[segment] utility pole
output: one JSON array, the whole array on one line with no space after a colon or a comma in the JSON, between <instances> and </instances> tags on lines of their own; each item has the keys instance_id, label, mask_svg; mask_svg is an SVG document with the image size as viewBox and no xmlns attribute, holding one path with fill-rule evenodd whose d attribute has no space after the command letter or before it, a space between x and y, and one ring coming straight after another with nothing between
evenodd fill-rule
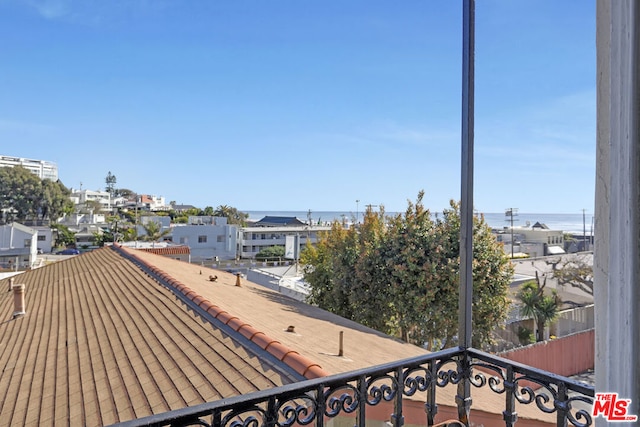
<instances>
[{"instance_id":1,"label":"utility pole","mask_svg":"<svg viewBox=\"0 0 640 427\"><path fill-rule=\"evenodd\" d=\"M583 251L587 251L588 249L586 237L586 219L585 215L586 209L583 208L582 210L583 216Z\"/></svg>"},{"instance_id":2,"label":"utility pole","mask_svg":"<svg viewBox=\"0 0 640 427\"><path fill-rule=\"evenodd\" d=\"M359 222L359 204L360 200L358 198L356 201L356 207L357 205L356 212L356 224L360 223Z\"/></svg>"},{"instance_id":3,"label":"utility pole","mask_svg":"<svg viewBox=\"0 0 640 427\"><path fill-rule=\"evenodd\" d=\"M517 208L509 208L505 210L505 215L508 219L505 221L510 222L511 240L511 259L515 258L514 257L514 216L517 216Z\"/></svg>"}]
</instances>

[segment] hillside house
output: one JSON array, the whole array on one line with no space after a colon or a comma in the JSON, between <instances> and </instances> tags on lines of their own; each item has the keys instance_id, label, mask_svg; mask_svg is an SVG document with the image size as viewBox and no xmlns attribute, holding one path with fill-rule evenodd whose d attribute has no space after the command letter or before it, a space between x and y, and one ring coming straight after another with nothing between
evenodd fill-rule
<instances>
[{"instance_id":1,"label":"hillside house","mask_svg":"<svg viewBox=\"0 0 640 427\"><path fill-rule=\"evenodd\" d=\"M96 202L100 204L102 210L107 211L111 209L112 205L111 194L106 191L97 190L77 189L71 189L71 195L70 197L72 201L76 206L81 208L85 207L87 202Z\"/></svg>"},{"instance_id":2,"label":"hillside house","mask_svg":"<svg viewBox=\"0 0 640 427\"><path fill-rule=\"evenodd\" d=\"M15 222L9 224L0 226L0 266L5 269L18 269L31 268L36 262L38 244L38 232L34 229Z\"/></svg>"}]
</instances>

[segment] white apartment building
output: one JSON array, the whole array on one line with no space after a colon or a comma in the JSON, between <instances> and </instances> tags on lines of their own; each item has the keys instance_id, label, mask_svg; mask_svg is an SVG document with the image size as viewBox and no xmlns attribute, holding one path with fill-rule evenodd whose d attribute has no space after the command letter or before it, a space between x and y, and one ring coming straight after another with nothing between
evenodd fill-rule
<instances>
[{"instance_id":1,"label":"white apartment building","mask_svg":"<svg viewBox=\"0 0 640 427\"><path fill-rule=\"evenodd\" d=\"M189 246L191 253L191 258L192 262L199 262L236 259L236 255L238 230L238 226L227 224L227 219L223 217L190 217L188 225L177 225L173 226L171 235L173 243Z\"/></svg>"},{"instance_id":2,"label":"white apartment building","mask_svg":"<svg viewBox=\"0 0 640 427\"><path fill-rule=\"evenodd\" d=\"M33 228L37 233L37 249L38 253L50 253L53 248L53 232L51 228L47 227L38 226Z\"/></svg>"},{"instance_id":3,"label":"white apartment building","mask_svg":"<svg viewBox=\"0 0 640 427\"><path fill-rule=\"evenodd\" d=\"M525 253L532 257L536 257L550 255L557 255L565 253L564 248L564 232L561 230L552 230L543 224L537 223L529 227L514 227L512 231L511 227L506 227L496 234L497 241L503 243L503 248L507 254L516 253Z\"/></svg>"},{"instance_id":4,"label":"white apartment building","mask_svg":"<svg viewBox=\"0 0 640 427\"><path fill-rule=\"evenodd\" d=\"M293 250L292 253L299 254L309 241L314 246L318 239L318 232L329 231L332 227L324 226L311 226L303 225L272 227L274 226L243 227L227 224L227 218L210 216L190 216L186 225L174 224L171 228L171 241L176 244L185 245L191 249L191 262L212 262L239 259L254 259L257 254L264 249L274 246L279 246L286 248L294 242L298 244L298 251ZM168 217L148 217L149 220L168 219ZM163 223L163 228L167 225Z\"/></svg>"},{"instance_id":5,"label":"white apartment building","mask_svg":"<svg viewBox=\"0 0 640 427\"><path fill-rule=\"evenodd\" d=\"M81 226L92 224L106 224L106 215L101 213L75 213L67 214L62 218L58 222L71 228L77 228Z\"/></svg>"},{"instance_id":6,"label":"white apartment building","mask_svg":"<svg viewBox=\"0 0 640 427\"><path fill-rule=\"evenodd\" d=\"M317 242L319 232L328 231L332 228L328 226L312 226L305 225L301 226L263 227L245 227L240 229L238 233L239 253L239 257L252 259L261 251L269 247L276 246L287 247L287 236L296 238L299 246L297 254L305 247L308 241L314 246Z\"/></svg>"},{"instance_id":7,"label":"white apartment building","mask_svg":"<svg viewBox=\"0 0 640 427\"><path fill-rule=\"evenodd\" d=\"M34 229L15 222L7 225L0 226L0 266L7 269L15 269L31 267L35 264L37 254L38 232Z\"/></svg>"},{"instance_id":8,"label":"white apartment building","mask_svg":"<svg viewBox=\"0 0 640 427\"><path fill-rule=\"evenodd\" d=\"M166 206L165 199L163 196L147 195L138 195L138 200L139 206L143 209L151 211L161 211L170 209L170 206Z\"/></svg>"},{"instance_id":9,"label":"white apartment building","mask_svg":"<svg viewBox=\"0 0 640 427\"><path fill-rule=\"evenodd\" d=\"M71 199L75 205L83 205L89 201L97 201L101 206L103 210L110 210L112 206L110 193L106 191L83 190L79 190L71 189Z\"/></svg>"},{"instance_id":10,"label":"white apartment building","mask_svg":"<svg viewBox=\"0 0 640 427\"><path fill-rule=\"evenodd\" d=\"M35 174L41 179L48 179L52 181L58 181L58 169L56 163L48 161L23 158L0 155L0 167L10 167L21 166Z\"/></svg>"}]
</instances>

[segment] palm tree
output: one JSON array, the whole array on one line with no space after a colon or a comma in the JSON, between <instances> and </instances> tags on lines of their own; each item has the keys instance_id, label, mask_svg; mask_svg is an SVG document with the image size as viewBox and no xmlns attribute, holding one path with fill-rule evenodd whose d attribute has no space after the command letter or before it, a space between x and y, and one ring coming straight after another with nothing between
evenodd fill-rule
<instances>
[{"instance_id":1,"label":"palm tree","mask_svg":"<svg viewBox=\"0 0 640 427\"><path fill-rule=\"evenodd\" d=\"M227 205L220 205L214 210L213 216L220 217L226 217L228 224L235 224L239 225L244 226L249 216L248 214L237 210L238 209Z\"/></svg>"},{"instance_id":2,"label":"palm tree","mask_svg":"<svg viewBox=\"0 0 640 427\"><path fill-rule=\"evenodd\" d=\"M159 241L163 237L170 233L170 230L162 230L160 222L152 221L148 221L143 227L145 231L145 236L143 236L143 241L153 241L151 242Z\"/></svg>"},{"instance_id":3,"label":"palm tree","mask_svg":"<svg viewBox=\"0 0 640 427\"><path fill-rule=\"evenodd\" d=\"M552 290L551 294L545 294L546 278L541 286L537 271L536 273L536 280L524 283L517 295L522 304L520 311L522 316L533 318L536 325L536 341L544 341L544 328L556 319L561 301L555 290Z\"/></svg>"}]
</instances>

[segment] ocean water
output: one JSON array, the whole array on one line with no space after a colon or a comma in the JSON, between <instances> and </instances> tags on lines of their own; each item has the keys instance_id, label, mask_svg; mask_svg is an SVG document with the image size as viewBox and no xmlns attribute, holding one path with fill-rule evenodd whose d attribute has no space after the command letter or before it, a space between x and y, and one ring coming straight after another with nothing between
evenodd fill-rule
<instances>
[{"instance_id":1,"label":"ocean water","mask_svg":"<svg viewBox=\"0 0 640 427\"><path fill-rule=\"evenodd\" d=\"M513 223L514 227L532 225L538 222L542 224L546 224L551 230L560 230L571 233L585 233L590 236L593 231L593 215L588 213L583 217L583 213L569 214L556 214L522 213L518 212L513 218ZM320 224L330 223L334 220L342 221L344 219L348 224L356 221L356 211L350 211L244 211L249 214L250 221L256 221L261 219L265 216L282 216L295 217L303 221L307 221L310 217L312 224ZM506 227L510 226L510 218L503 213L484 213L484 218L488 225L494 228ZM362 220L363 212L358 212L357 215L360 221ZM388 215L395 215L395 212L388 212Z\"/></svg>"}]
</instances>

